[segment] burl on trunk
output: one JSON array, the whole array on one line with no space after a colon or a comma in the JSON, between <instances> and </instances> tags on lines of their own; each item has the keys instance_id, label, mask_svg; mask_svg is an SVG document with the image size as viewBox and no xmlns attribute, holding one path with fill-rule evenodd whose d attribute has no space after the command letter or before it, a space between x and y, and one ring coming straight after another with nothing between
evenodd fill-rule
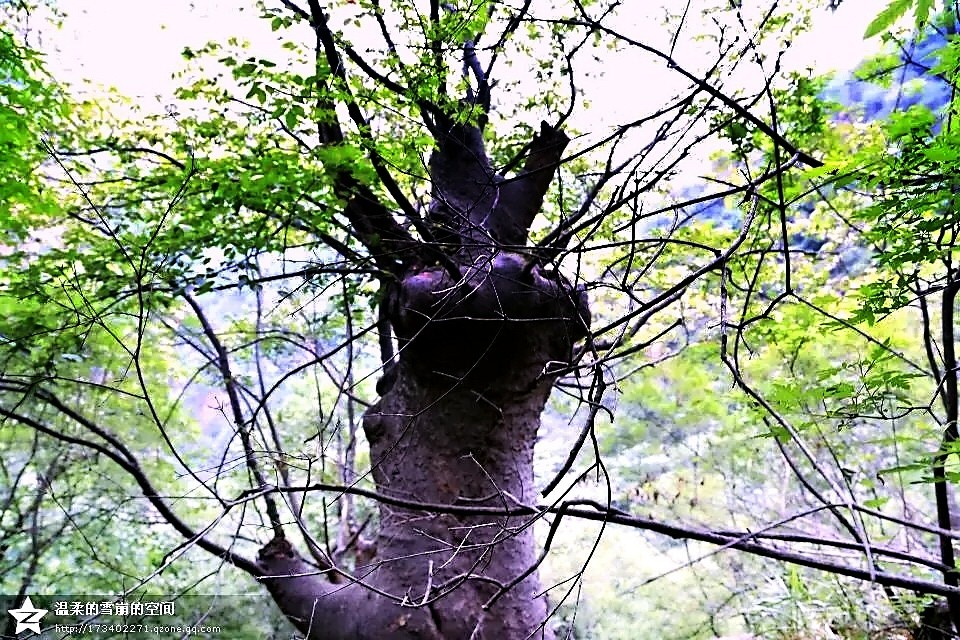
<instances>
[{"instance_id":1,"label":"burl on trunk","mask_svg":"<svg viewBox=\"0 0 960 640\"><path fill-rule=\"evenodd\" d=\"M570 360L574 344L588 332L589 316L585 293L556 271L546 269L527 243L530 226L540 209L568 138L545 123L531 144L522 172L507 180L493 171L484 150L480 128L447 123L429 164L434 193L423 252L405 266L383 303L400 347L398 360L390 365L380 389L382 398L365 413L364 424L377 490L384 495L430 504L505 507L536 503L533 479L533 450L541 414L556 378L551 372ZM381 504L375 558L354 572L355 581L332 582L299 555L286 539L275 539L262 549L258 558L262 579L285 614L310 638L336 639L479 638L494 640L550 638L548 605L535 572L517 583L538 557L531 517L456 516Z\"/></svg>"}]
</instances>

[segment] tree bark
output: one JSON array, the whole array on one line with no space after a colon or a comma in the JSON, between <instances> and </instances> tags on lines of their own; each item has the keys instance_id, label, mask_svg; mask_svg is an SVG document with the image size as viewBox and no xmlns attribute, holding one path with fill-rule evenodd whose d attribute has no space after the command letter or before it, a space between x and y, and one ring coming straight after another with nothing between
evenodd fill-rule
<instances>
[{"instance_id":1,"label":"tree bark","mask_svg":"<svg viewBox=\"0 0 960 640\"><path fill-rule=\"evenodd\" d=\"M381 494L425 503L500 507L534 503L533 452L541 414L554 383L556 364L569 362L575 342L587 333L589 317L585 293L554 271L546 269L522 246L568 139L544 123L523 172L508 181L493 173L483 149L481 131L469 126L452 127L430 162L434 191L434 222L448 239L429 248L448 257L442 264L425 265L426 260L408 261L383 303L400 345L399 359L377 387L382 397L366 412L363 425L370 450L373 477ZM370 565L354 570L355 582L333 583L304 561L285 538L273 539L258 554L262 579L285 614L310 638L365 640L422 638L551 639L549 608L535 572L531 571L538 554L530 517L460 517L381 505L376 554Z\"/></svg>"},{"instance_id":2,"label":"tree bark","mask_svg":"<svg viewBox=\"0 0 960 640\"><path fill-rule=\"evenodd\" d=\"M355 573L366 585L333 585L324 580L289 547L276 541L261 551L260 562L267 576L299 576L265 581L283 610L312 638L346 639L405 638L551 638L544 628L549 612L535 574L509 589L488 611L482 607L498 590L523 574L535 561L537 553L530 518L461 518L381 506L376 558L369 567L358 567ZM419 345L416 357L401 357L395 384L365 416L364 427L370 444L374 478L381 493L430 503L505 506L534 503L533 448L540 415L552 387L553 377L542 375L546 362L560 356L555 349L563 342L543 329L532 331L505 324L479 340L466 335L461 350L444 341L436 345L436 358L425 355L426 344ZM483 354L463 370L452 365L460 356ZM406 601L404 607L374 593L370 586Z\"/></svg>"}]
</instances>

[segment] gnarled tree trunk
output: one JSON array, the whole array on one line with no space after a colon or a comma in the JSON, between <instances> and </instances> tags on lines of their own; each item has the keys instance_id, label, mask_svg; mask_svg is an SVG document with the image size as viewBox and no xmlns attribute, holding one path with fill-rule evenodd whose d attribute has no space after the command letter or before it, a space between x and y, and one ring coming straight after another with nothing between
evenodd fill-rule
<instances>
[{"instance_id":1,"label":"gnarled tree trunk","mask_svg":"<svg viewBox=\"0 0 960 640\"><path fill-rule=\"evenodd\" d=\"M495 174L486 157L478 127L447 124L430 164L434 200L430 220L434 241L414 260L408 260L384 303L401 348L380 386L382 397L365 415L364 428L370 446L373 477L379 492L387 496L437 505L513 507L535 503L533 452L540 416L553 386L557 364L570 361L574 343L585 335L589 319L585 296L557 272L547 270L525 245L530 225L540 206L568 138L545 123L532 144L523 173L509 180ZM282 609L311 639L485 638L493 640L553 637L546 623L550 611L533 568L537 555L531 516L462 516L381 505L376 557L367 567L356 567L355 582L332 584L302 559L286 540L276 539L262 549L259 558L264 581Z\"/></svg>"}]
</instances>

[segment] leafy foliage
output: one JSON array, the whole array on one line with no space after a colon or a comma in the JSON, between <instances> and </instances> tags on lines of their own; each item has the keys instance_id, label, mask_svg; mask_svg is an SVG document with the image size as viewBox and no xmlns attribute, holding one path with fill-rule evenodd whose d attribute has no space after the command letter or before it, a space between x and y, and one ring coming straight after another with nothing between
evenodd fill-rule
<instances>
[{"instance_id":1,"label":"leafy foliage","mask_svg":"<svg viewBox=\"0 0 960 640\"><path fill-rule=\"evenodd\" d=\"M807 20L800 6L757 15L719 3L699 9L717 25L718 60L687 72L672 43L660 50L615 29L616 3L580 2L520 20L499 3L470 2L427 19L416 3L359 1L342 6L343 21L318 47L308 17L286 7L257 6L282 55L261 52L236 39L185 47L176 108L159 113L112 98L76 101L44 72L41 57L8 32L0 32L0 253L0 330L4 421L0 437L5 483L0 576L5 589L46 588L111 592L129 588L128 579L160 592L209 583L229 551L251 555L281 520L316 556L331 555L348 571L364 567L363 538L378 524L372 503L351 501L343 487L371 489L370 459L357 424L384 366L381 309L395 275L378 263L378 233L365 236L346 211L357 194L384 205L388 218L418 238L430 197L429 158L437 144L430 117L476 126L483 120L489 157L510 179L542 117L563 123L585 97L575 57L580 51L644 51L687 73L688 90L663 110L607 132L587 131L563 166L532 232L531 255L591 292L594 334L563 369L543 445L555 448L538 470L544 485L571 455L568 482L551 494L657 534L575 524L549 539L565 552L547 560L563 627L578 637L708 637L747 630L764 637L875 637L897 632L923 603L890 594L896 589L939 593L954 579L935 528L952 525L944 487L956 480L957 365L953 352L960 160L954 104L899 103L880 121L829 98L831 79L779 68L783 50ZM492 112L482 115L462 96L472 81L461 64L466 37L510 47ZM927 0L894 0L866 30L895 42L900 19L911 14L919 30L948 21ZM913 80L955 88L958 40L947 37ZM866 62L858 76L895 91L906 45ZM371 53L354 48L369 24L405 37ZM676 594L696 591L697 615L676 621ZM745 64L762 76L753 91L733 84ZM689 192L688 177L707 171L711 193ZM215 546L177 553L181 537ZM825 579L814 567L865 580ZM730 29L746 35L734 48L726 38ZM335 48L341 65L316 52ZM640 548L636 563L619 551ZM694 153L707 140L712 156Z\"/></svg>"}]
</instances>

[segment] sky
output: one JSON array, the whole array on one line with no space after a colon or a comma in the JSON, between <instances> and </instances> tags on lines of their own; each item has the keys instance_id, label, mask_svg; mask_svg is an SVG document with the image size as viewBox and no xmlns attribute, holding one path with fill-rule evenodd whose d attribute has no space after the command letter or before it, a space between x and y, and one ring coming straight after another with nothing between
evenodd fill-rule
<instances>
[{"instance_id":1,"label":"sky","mask_svg":"<svg viewBox=\"0 0 960 640\"><path fill-rule=\"evenodd\" d=\"M170 102L174 85L171 77L183 64L180 54L184 46L235 36L250 40L260 49L276 47L276 41L259 23L252 2L241 0L166 0L155 2L123 0L58 0L57 4L68 14L63 32L47 35L42 45L50 53L49 63L56 76L73 81L86 77L97 84L116 87L122 94L148 101ZM849 70L875 46L875 42L864 42L860 35L882 5L874 0L845 0L837 12L820 12L813 32L796 44L792 63L799 67L810 65L819 70ZM594 103L604 103L604 92L612 97L622 95L621 75L628 72L631 78L644 77L647 85L671 93L672 76L661 62L652 60L622 62L614 58L602 61L604 74L591 90ZM656 108L657 91L637 91L637 98L646 97ZM629 0L644 5L649 12L649 0Z\"/></svg>"}]
</instances>

